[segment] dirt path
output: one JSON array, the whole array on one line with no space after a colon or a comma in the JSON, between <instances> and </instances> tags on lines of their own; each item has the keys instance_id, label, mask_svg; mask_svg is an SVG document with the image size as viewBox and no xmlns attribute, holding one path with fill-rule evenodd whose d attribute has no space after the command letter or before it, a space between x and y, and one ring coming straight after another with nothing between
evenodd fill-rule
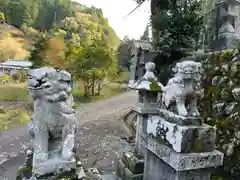
<instances>
[{"instance_id":1,"label":"dirt path","mask_svg":"<svg viewBox=\"0 0 240 180\"><path fill-rule=\"evenodd\" d=\"M112 171L115 161L117 153L119 153L131 149L131 147L127 145L127 143L121 140L121 136L128 136L129 134L122 121L118 118L130 109L136 102L136 91L131 91L109 99L93 103L85 104L80 108L76 112L80 125L80 129L77 135L77 151L85 165L89 168L93 166L98 168L102 171ZM22 154L25 146L26 146L30 139L26 126L23 126L5 131L0 133L0 165L0 180L12 180L13 178L12 174L17 170L19 164L22 162L23 158Z\"/></svg>"}]
</instances>

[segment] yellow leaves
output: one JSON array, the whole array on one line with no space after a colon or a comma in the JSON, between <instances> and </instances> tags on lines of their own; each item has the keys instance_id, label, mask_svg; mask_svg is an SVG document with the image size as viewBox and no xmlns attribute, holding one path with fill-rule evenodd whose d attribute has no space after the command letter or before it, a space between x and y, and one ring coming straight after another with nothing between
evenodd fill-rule
<instances>
[{"instance_id":1,"label":"yellow leaves","mask_svg":"<svg viewBox=\"0 0 240 180\"><path fill-rule=\"evenodd\" d=\"M14 59L21 60L26 58L29 54L27 50L23 48L23 44L22 44L15 39L11 37L6 37L0 40L0 59L4 61L8 59Z\"/></svg>"},{"instance_id":2,"label":"yellow leaves","mask_svg":"<svg viewBox=\"0 0 240 180\"><path fill-rule=\"evenodd\" d=\"M79 12L75 13L76 18L78 22L84 21L88 21L92 16L91 14L81 13L82 12Z\"/></svg>"},{"instance_id":3,"label":"yellow leaves","mask_svg":"<svg viewBox=\"0 0 240 180\"><path fill-rule=\"evenodd\" d=\"M64 68L65 66L65 44L63 38L62 38L58 36L53 36L48 39L46 44L45 51L43 53L44 58L43 56L45 62L51 66L60 68Z\"/></svg>"}]
</instances>

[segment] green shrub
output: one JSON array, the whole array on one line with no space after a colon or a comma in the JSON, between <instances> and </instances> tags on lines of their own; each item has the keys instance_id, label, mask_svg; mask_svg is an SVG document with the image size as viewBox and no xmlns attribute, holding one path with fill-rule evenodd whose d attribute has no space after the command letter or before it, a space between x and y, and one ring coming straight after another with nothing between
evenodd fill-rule
<instances>
[{"instance_id":1,"label":"green shrub","mask_svg":"<svg viewBox=\"0 0 240 180\"><path fill-rule=\"evenodd\" d=\"M18 83L18 81L19 83L21 79L21 75L18 71L17 73L12 74L12 77L13 81Z\"/></svg>"},{"instance_id":2,"label":"green shrub","mask_svg":"<svg viewBox=\"0 0 240 180\"><path fill-rule=\"evenodd\" d=\"M6 74L2 74L4 75L0 75L0 84L2 84L9 83L11 80L10 76Z\"/></svg>"},{"instance_id":3,"label":"green shrub","mask_svg":"<svg viewBox=\"0 0 240 180\"><path fill-rule=\"evenodd\" d=\"M0 107L0 112L1 114L6 113L5 109L1 108Z\"/></svg>"},{"instance_id":4,"label":"green shrub","mask_svg":"<svg viewBox=\"0 0 240 180\"><path fill-rule=\"evenodd\" d=\"M22 70L18 73L20 73L20 82L25 82L27 80L27 76L28 74L26 70Z\"/></svg>"},{"instance_id":5,"label":"green shrub","mask_svg":"<svg viewBox=\"0 0 240 180\"><path fill-rule=\"evenodd\" d=\"M28 101L29 97L28 91L25 85L20 84L18 85L6 84L8 85L1 85L0 88L0 100L5 101L15 101L19 100Z\"/></svg>"}]
</instances>

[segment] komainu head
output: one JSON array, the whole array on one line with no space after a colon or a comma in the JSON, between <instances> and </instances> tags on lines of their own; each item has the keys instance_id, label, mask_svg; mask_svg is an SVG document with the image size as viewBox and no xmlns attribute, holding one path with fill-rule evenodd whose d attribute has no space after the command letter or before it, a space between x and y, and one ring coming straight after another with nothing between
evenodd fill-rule
<instances>
[{"instance_id":1,"label":"komainu head","mask_svg":"<svg viewBox=\"0 0 240 180\"><path fill-rule=\"evenodd\" d=\"M192 61L185 61L177 63L175 68L173 70L176 74L178 76L182 78L183 79L189 79L198 78L202 71L202 64L198 62Z\"/></svg>"},{"instance_id":2,"label":"komainu head","mask_svg":"<svg viewBox=\"0 0 240 180\"><path fill-rule=\"evenodd\" d=\"M43 68L34 69L30 70L28 78L28 88L33 99L38 99L43 98L46 100L51 102L66 101L71 93L72 89L71 88L71 75L67 72L63 70L59 70L54 68L48 67L41 67Z\"/></svg>"}]
</instances>

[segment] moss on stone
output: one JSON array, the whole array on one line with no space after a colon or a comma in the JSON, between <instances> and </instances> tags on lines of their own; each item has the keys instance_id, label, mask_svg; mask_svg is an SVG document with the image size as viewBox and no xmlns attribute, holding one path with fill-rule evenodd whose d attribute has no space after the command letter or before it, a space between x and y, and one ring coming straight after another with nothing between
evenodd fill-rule
<instances>
[{"instance_id":1,"label":"moss on stone","mask_svg":"<svg viewBox=\"0 0 240 180\"><path fill-rule=\"evenodd\" d=\"M25 175L31 175L32 173L32 168L31 167L23 166L22 169L21 167L17 173L17 175L16 180L22 180L24 174Z\"/></svg>"},{"instance_id":2,"label":"moss on stone","mask_svg":"<svg viewBox=\"0 0 240 180\"><path fill-rule=\"evenodd\" d=\"M153 80L151 80L150 89L151 91L162 92L162 90L160 86L158 85L157 81Z\"/></svg>"}]
</instances>

